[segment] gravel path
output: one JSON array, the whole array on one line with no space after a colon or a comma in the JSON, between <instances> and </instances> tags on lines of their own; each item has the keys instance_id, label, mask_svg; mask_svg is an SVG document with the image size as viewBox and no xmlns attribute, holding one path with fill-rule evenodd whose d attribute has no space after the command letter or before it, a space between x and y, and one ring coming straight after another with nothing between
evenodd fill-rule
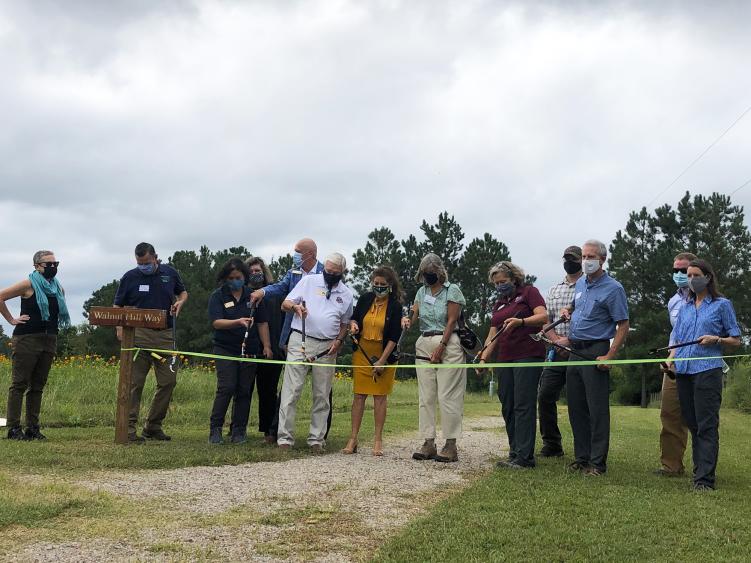
<instances>
[{"instance_id":1,"label":"gravel path","mask_svg":"<svg viewBox=\"0 0 751 563\"><path fill-rule=\"evenodd\" d=\"M365 559L395 529L426 512L435 502L464 487L492 466L490 457L507 449L505 434L499 433L500 417L465 420L465 430L459 445L460 462L451 464L412 461L411 454L420 443L414 435L386 445L385 455L379 458L371 455L369 444L362 445L360 453L353 455L334 454L271 462L215 467L201 467L141 472L137 474L109 473L92 480L75 482L79 486L135 499L155 499L166 509L197 519L211 520L238 513L254 515L238 523L190 527L168 526L144 530L139 537L139 545L103 540L58 544L40 543L29 545L15 561L186 560L207 559L261 561L347 561Z\"/></svg>"}]
</instances>

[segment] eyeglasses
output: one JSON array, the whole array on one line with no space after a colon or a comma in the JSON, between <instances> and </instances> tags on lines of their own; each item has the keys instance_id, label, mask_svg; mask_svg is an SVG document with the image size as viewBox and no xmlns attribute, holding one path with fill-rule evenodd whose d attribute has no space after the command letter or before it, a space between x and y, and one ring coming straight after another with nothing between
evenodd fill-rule
<instances>
[{"instance_id":1,"label":"eyeglasses","mask_svg":"<svg viewBox=\"0 0 751 563\"><path fill-rule=\"evenodd\" d=\"M42 266L44 267L47 266L51 266L58 267L60 263L59 261L55 261L53 262L40 262L36 264Z\"/></svg>"},{"instance_id":2,"label":"eyeglasses","mask_svg":"<svg viewBox=\"0 0 751 563\"><path fill-rule=\"evenodd\" d=\"M686 274L688 268L673 268L673 273L682 273Z\"/></svg>"}]
</instances>

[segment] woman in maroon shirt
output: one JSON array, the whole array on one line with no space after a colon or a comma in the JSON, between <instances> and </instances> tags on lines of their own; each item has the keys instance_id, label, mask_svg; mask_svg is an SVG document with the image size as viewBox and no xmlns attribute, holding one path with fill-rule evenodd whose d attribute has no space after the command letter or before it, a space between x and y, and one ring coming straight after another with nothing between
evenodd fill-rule
<instances>
[{"instance_id":1,"label":"woman in maroon shirt","mask_svg":"<svg viewBox=\"0 0 751 563\"><path fill-rule=\"evenodd\" d=\"M496 286L497 298L492 310L491 328L486 340L487 348L481 356L480 363L484 363L488 357L501 362L542 362L545 356L545 345L530 338L548 319L544 298L535 287L525 284L523 270L509 261L502 261L493 266L489 273L489 279ZM534 451L536 431L536 411L538 383L542 368L537 367L496 368L499 379L498 395L502 405L502 415L504 419L509 442L509 459L499 462L496 466L516 469L535 467ZM490 343L500 330L500 335Z\"/></svg>"}]
</instances>

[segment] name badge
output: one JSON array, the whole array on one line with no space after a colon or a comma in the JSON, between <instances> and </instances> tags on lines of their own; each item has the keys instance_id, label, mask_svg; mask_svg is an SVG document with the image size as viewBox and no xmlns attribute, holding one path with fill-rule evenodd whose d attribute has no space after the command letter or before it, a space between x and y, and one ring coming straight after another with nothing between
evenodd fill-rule
<instances>
[{"instance_id":1,"label":"name badge","mask_svg":"<svg viewBox=\"0 0 751 563\"><path fill-rule=\"evenodd\" d=\"M148 285L139 285L139 292L149 292L150 288L150 286Z\"/></svg>"},{"instance_id":2,"label":"name badge","mask_svg":"<svg viewBox=\"0 0 751 563\"><path fill-rule=\"evenodd\" d=\"M318 290L318 294L319 296L323 296L325 297L327 293L326 290L322 289L320 289Z\"/></svg>"},{"instance_id":3,"label":"name badge","mask_svg":"<svg viewBox=\"0 0 751 563\"><path fill-rule=\"evenodd\" d=\"M224 305L226 309L234 307L234 303L230 301L231 302L225 302Z\"/></svg>"},{"instance_id":4,"label":"name badge","mask_svg":"<svg viewBox=\"0 0 751 563\"><path fill-rule=\"evenodd\" d=\"M430 295L425 295L424 302L430 305L434 305L436 303L436 299L434 296Z\"/></svg>"}]
</instances>

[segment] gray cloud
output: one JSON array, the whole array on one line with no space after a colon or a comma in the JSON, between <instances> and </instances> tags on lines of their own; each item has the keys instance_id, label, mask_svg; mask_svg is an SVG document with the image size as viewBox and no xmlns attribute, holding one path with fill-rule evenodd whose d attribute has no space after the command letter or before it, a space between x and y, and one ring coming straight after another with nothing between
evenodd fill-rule
<instances>
[{"instance_id":1,"label":"gray cloud","mask_svg":"<svg viewBox=\"0 0 751 563\"><path fill-rule=\"evenodd\" d=\"M20 2L0 7L0 73L5 79L0 95L0 235L6 243L0 253L0 285L7 285L28 274L31 256L39 247L53 247L64 264L61 273L75 312L92 291L131 267L132 247L141 240L153 240L162 256L206 244L215 249L242 244L265 256L287 252L297 237L316 237L322 252L339 249L350 255L374 226L389 225L401 239L445 209L456 215L470 239L487 231L509 244L513 257L546 286L558 279L561 248L594 236L607 241L624 225L629 211L645 204L749 105L747 3L726 3L722 10L699 3L619 3L373 2L178 3ZM745 119L656 204L676 201L686 189L703 193L732 190L751 177L746 148L751 140L751 119ZM738 203L750 203L751 187L734 196Z\"/></svg>"}]
</instances>

